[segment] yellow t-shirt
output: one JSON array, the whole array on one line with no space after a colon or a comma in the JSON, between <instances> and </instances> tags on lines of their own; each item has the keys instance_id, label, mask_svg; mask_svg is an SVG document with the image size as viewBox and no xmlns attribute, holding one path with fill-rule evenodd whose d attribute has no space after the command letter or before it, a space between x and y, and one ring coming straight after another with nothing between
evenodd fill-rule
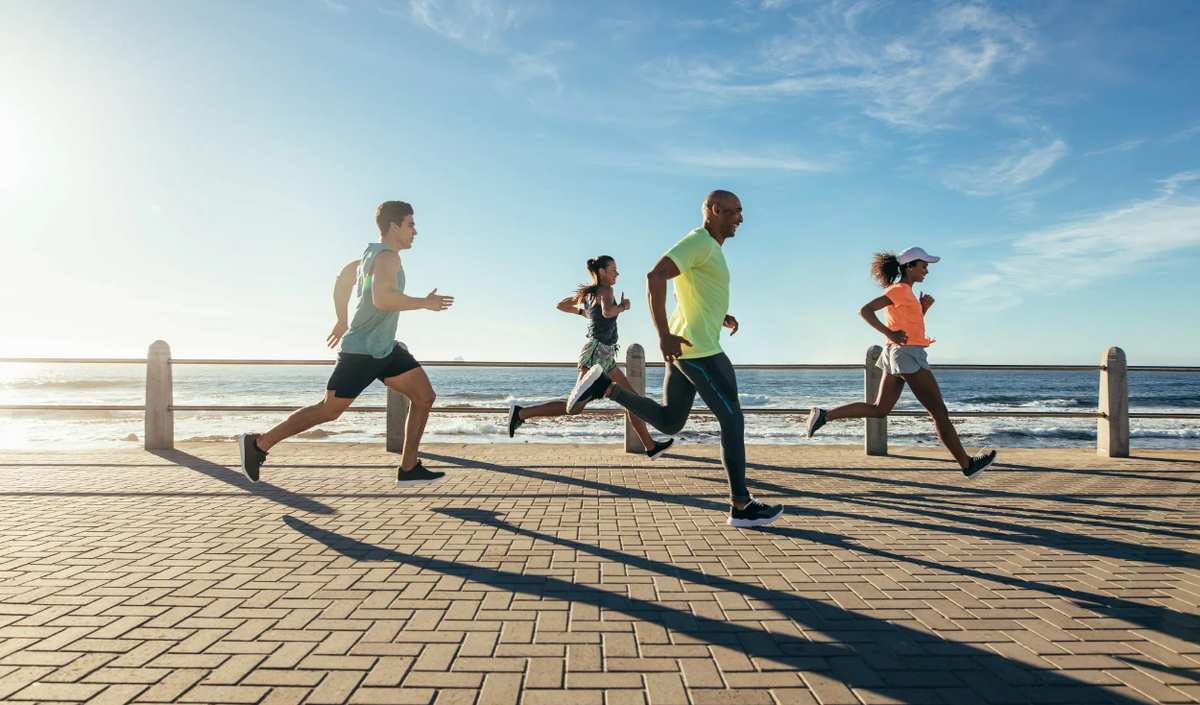
<instances>
[{"instance_id":1,"label":"yellow t-shirt","mask_svg":"<svg viewBox=\"0 0 1200 705\"><path fill-rule=\"evenodd\" d=\"M691 341L691 346L682 346L682 359L707 357L721 353L720 334L729 305L730 274L721 247L705 228L699 228L690 233L674 245L666 254L682 273L673 280L678 303L669 321L670 332Z\"/></svg>"}]
</instances>

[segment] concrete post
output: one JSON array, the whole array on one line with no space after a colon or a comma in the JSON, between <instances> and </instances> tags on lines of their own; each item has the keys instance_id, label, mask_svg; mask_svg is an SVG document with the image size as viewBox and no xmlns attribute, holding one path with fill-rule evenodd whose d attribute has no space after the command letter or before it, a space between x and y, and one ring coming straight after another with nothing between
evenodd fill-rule
<instances>
[{"instance_id":1,"label":"concrete post","mask_svg":"<svg viewBox=\"0 0 1200 705\"><path fill-rule=\"evenodd\" d=\"M1100 385L1098 407L1103 416L1098 419L1097 451L1099 455L1110 457L1129 457L1129 412L1126 357L1124 351L1118 347L1111 347L1105 352L1101 362Z\"/></svg>"},{"instance_id":2,"label":"concrete post","mask_svg":"<svg viewBox=\"0 0 1200 705\"><path fill-rule=\"evenodd\" d=\"M173 386L170 349L166 342L160 340L154 342L149 348L147 357L144 444L146 450L172 450L174 446L173 412L171 408L173 404Z\"/></svg>"},{"instance_id":3,"label":"concrete post","mask_svg":"<svg viewBox=\"0 0 1200 705\"><path fill-rule=\"evenodd\" d=\"M875 456L884 456L888 454L887 426L887 417L875 419L871 418L864 419L864 427L865 437L864 442L865 454ZM884 350L879 346L871 346L866 353L864 375L864 401L872 404L877 398L878 392L882 379L883 371L875 365Z\"/></svg>"},{"instance_id":4,"label":"concrete post","mask_svg":"<svg viewBox=\"0 0 1200 705\"><path fill-rule=\"evenodd\" d=\"M403 453L405 430L410 403L407 397L388 388L386 406L386 452Z\"/></svg>"},{"instance_id":5,"label":"concrete post","mask_svg":"<svg viewBox=\"0 0 1200 705\"><path fill-rule=\"evenodd\" d=\"M645 395L646 370L644 348L636 343L630 345L626 351L625 375L636 393L640 395ZM625 449L626 453L644 453L644 447L634 431L632 424L626 414L624 435Z\"/></svg>"}]
</instances>

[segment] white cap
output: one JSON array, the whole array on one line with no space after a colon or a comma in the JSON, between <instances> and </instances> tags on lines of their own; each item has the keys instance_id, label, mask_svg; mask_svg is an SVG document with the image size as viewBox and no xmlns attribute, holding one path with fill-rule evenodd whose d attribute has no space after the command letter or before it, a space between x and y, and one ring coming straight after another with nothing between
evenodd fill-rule
<instances>
[{"instance_id":1,"label":"white cap","mask_svg":"<svg viewBox=\"0 0 1200 705\"><path fill-rule=\"evenodd\" d=\"M904 250L897 255L897 260L901 265L920 260L929 263L939 262L940 258L929 254L923 249L919 247L911 247Z\"/></svg>"}]
</instances>

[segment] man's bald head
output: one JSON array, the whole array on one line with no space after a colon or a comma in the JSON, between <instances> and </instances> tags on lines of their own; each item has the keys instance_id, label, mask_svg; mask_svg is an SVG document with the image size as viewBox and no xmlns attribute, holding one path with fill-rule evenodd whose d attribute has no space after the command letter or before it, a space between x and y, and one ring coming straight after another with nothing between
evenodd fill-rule
<instances>
[{"instance_id":1,"label":"man's bald head","mask_svg":"<svg viewBox=\"0 0 1200 705\"><path fill-rule=\"evenodd\" d=\"M737 199L736 195L731 192L723 190L714 190L708 194L703 204L703 209L706 213L712 210L713 206L726 206L733 201Z\"/></svg>"},{"instance_id":2,"label":"man's bald head","mask_svg":"<svg viewBox=\"0 0 1200 705\"><path fill-rule=\"evenodd\" d=\"M705 199L702 210L705 229L721 243L735 235L737 228L743 220L741 203L739 198L731 192L723 190L713 190Z\"/></svg>"}]
</instances>

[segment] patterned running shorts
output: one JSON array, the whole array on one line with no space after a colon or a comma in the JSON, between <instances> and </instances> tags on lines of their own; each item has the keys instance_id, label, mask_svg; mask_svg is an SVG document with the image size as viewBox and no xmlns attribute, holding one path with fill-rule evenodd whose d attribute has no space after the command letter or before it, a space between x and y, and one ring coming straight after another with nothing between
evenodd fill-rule
<instances>
[{"instance_id":1,"label":"patterned running shorts","mask_svg":"<svg viewBox=\"0 0 1200 705\"><path fill-rule=\"evenodd\" d=\"M590 339L581 351L578 363L580 368L585 370L597 364L602 365L605 373L610 372L617 364L616 355L619 345L608 346L595 339Z\"/></svg>"}]
</instances>

